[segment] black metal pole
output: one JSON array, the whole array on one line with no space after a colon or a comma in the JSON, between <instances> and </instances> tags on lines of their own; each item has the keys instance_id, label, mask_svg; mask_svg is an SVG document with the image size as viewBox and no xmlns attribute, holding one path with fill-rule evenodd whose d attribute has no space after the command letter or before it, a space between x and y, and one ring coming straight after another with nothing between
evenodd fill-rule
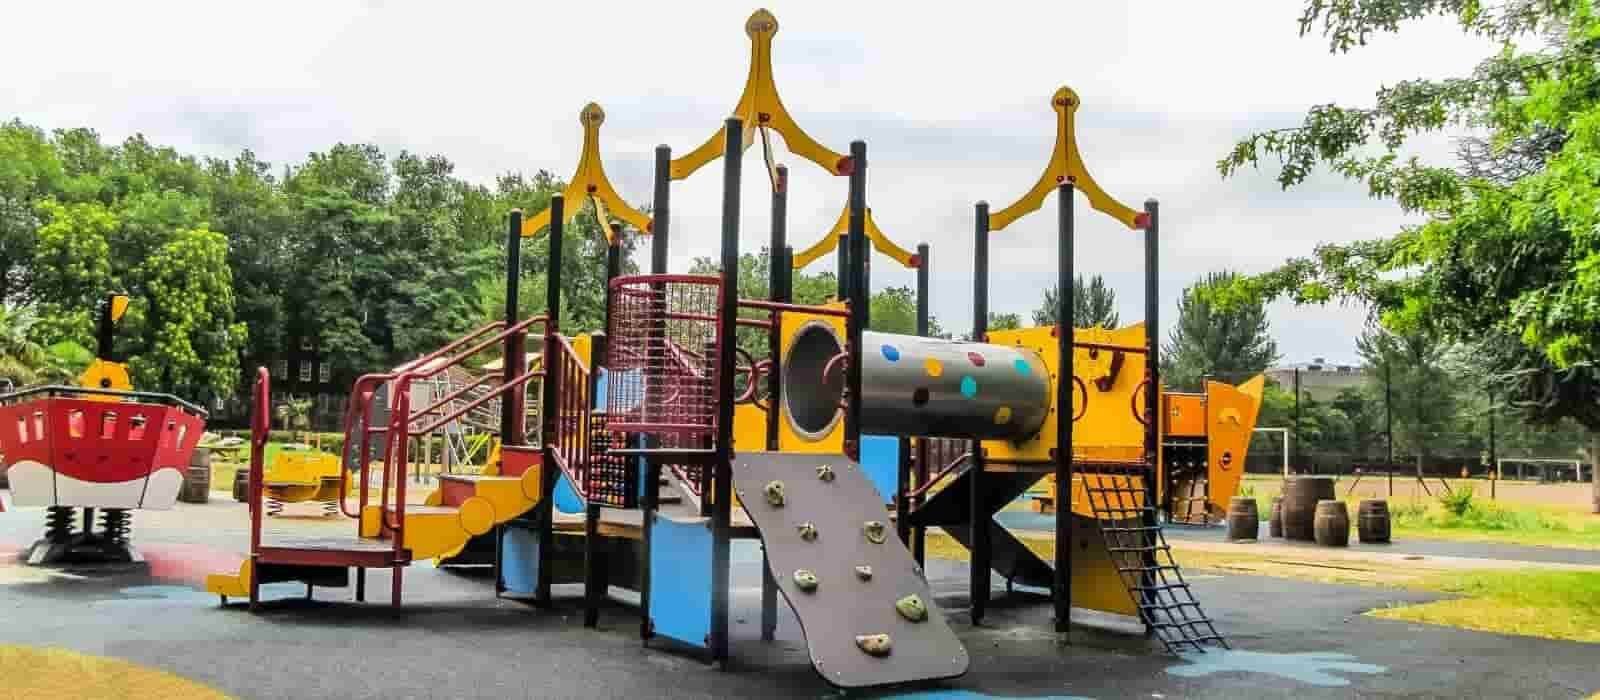
<instances>
[{"instance_id":1,"label":"black metal pole","mask_svg":"<svg viewBox=\"0 0 1600 700\"><path fill-rule=\"evenodd\" d=\"M1392 408L1392 380L1391 367L1392 359L1385 354L1380 356L1384 364L1384 386L1385 428L1387 451L1386 467L1388 483L1388 497L1392 499L1394 495L1394 454Z\"/></svg>"},{"instance_id":2,"label":"black metal pole","mask_svg":"<svg viewBox=\"0 0 1600 700\"><path fill-rule=\"evenodd\" d=\"M507 277L504 310L504 321L508 328L520 321L519 305L523 212L519 209L514 209L509 213L506 246ZM500 433L502 446L524 444L524 431L517 427L522 411L510 395L502 399ZM512 334L504 340L504 359L502 371L502 383L507 384L525 371L519 368L516 359L526 357L522 344L524 334Z\"/></svg>"},{"instance_id":3,"label":"black metal pole","mask_svg":"<svg viewBox=\"0 0 1600 700\"><path fill-rule=\"evenodd\" d=\"M850 144L852 167L849 177L849 201L848 228L849 266L844 273L851 279L848 286L849 314L847 324L849 358L846 364L846 378L847 404L844 428L845 451L851 459L860 459L861 391L861 351L862 335L869 321L869 304L864 282L865 241L866 181L867 158L865 141L855 140Z\"/></svg>"},{"instance_id":4,"label":"black metal pole","mask_svg":"<svg viewBox=\"0 0 1600 700\"><path fill-rule=\"evenodd\" d=\"M1143 481L1144 503L1142 526L1153 529L1159 526L1155 506L1158 496L1156 485L1160 469L1160 447L1159 438L1161 381L1160 377L1159 266L1159 203L1153 199L1147 199L1144 206L1146 217L1145 240L1145 291L1146 373L1148 383L1144 404L1146 419L1144 427L1144 444L1148 470ZM1157 562L1153 549L1142 554L1147 572L1153 569ZM1155 582L1151 574L1145 573L1144 583L1148 592ZM1147 634L1154 632L1148 619L1146 625ZM1148 540L1153 545L1155 537Z\"/></svg>"},{"instance_id":5,"label":"black metal pole","mask_svg":"<svg viewBox=\"0 0 1600 700\"><path fill-rule=\"evenodd\" d=\"M837 267L837 297L841 302L850 299L850 276L848 272L850 268L850 239L848 235L841 237L836 249Z\"/></svg>"},{"instance_id":6,"label":"black metal pole","mask_svg":"<svg viewBox=\"0 0 1600 700\"><path fill-rule=\"evenodd\" d=\"M548 232L548 258L545 332L541 351L545 367L548 371L553 363L553 349L558 346L559 323L561 300L561 274L565 217L563 196L559 193L552 197L549 207L551 217ZM550 555L554 545L553 521L554 513L553 501L557 477L555 469L541 469L542 497L540 501L541 515L539 519L539 564L535 599L538 604L550 604L552 577ZM556 442L560 390L559 372L548 372L542 383L541 420L541 441L544 446L543 465L553 465L557 463L553 446ZM514 361L521 365L520 355L514 360L508 357L508 363Z\"/></svg>"},{"instance_id":7,"label":"black metal pole","mask_svg":"<svg viewBox=\"0 0 1600 700\"><path fill-rule=\"evenodd\" d=\"M969 502L971 551L969 560L970 614L972 625L981 624L989 600L991 553L988 523L990 518L986 508L984 474L985 462L981 441L970 441L971 463L969 470ZM972 341L985 342L987 332L988 300L988 255L990 224L989 203L980 201L975 207L974 252L974 304Z\"/></svg>"},{"instance_id":8,"label":"black metal pole","mask_svg":"<svg viewBox=\"0 0 1600 700\"><path fill-rule=\"evenodd\" d=\"M585 505L584 540L584 627L597 628L600 607L606 595L605 570L609 556L609 546L607 541L603 541L599 531L601 515L601 504L589 501ZM607 345L607 333L599 332L591 335L591 368L597 368L606 351ZM600 373L592 370L589 376L588 397L597 396ZM608 282L614 275L608 258ZM609 257L613 257L619 247L612 244ZM606 325L609 329L609 312Z\"/></svg>"},{"instance_id":9,"label":"black metal pole","mask_svg":"<svg viewBox=\"0 0 1600 700\"><path fill-rule=\"evenodd\" d=\"M1291 460L1297 473L1301 472L1304 468L1301 459L1301 444L1299 432L1301 425L1301 393L1300 368L1296 367L1293 370L1293 391L1294 395L1293 408L1292 447Z\"/></svg>"},{"instance_id":10,"label":"black metal pole","mask_svg":"<svg viewBox=\"0 0 1600 700\"><path fill-rule=\"evenodd\" d=\"M1066 636L1070 630L1071 602L1070 570L1075 539L1073 529L1074 516L1070 501L1073 490L1073 412L1072 405L1075 367L1073 346L1075 331L1073 319L1075 259L1074 242L1074 188L1070 182L1058 185L1058 251L1057 348L1060 369L1056 383L1057 428L1055 437L1057 446L1054 468L1056 498L1054 582L1055 632Z\"/></svg>"},{"instance_id":11,"label":"black metal pole","mask_svg":"<svg viewBox=\"0 0 1600 700\"><path fill-rule=\"evenodd\" d=\"M1495 500L1497 496L1497 483L1499 476L1496 437L1496 415L1495 396L1492 389L1489 393L1488 416L1488 439L1489 463L1491 486L1491 500Z\"/></svg>"},{"instance_id":12,"label":"black metal pole","mask_svg":"<svg viewBox=\"0 0 1600 700\"><path fill-rule=\"evenodd\" d=\"M723 666L729 658L729 529L731 517L731 471L734 406L734 388L732 380L736 366L733 348L737 341L736 326L739 283L739 240L740 186L743 125L739 118L729 118L725 123L721 264L722 290L718 322L718 337L721 344L718 357L717 438L713 480L712 615L710 636L712 659Z\"/></svg>"},{"instance_id":13,"label":"black metal pole","mask_svg":"<svg viewBox=\"0 0 1600 700\"><path fill-rule=\"evenodd\" d=\"M506 244L506 292L504 308L504 321L508 327L520 321L519 307L523 211L514 208L509 214ZM502 446L523 444L525 431L522 425L525 402L515 400L521 392L514 390L501 399L500 437ZM526 370L512 358L525 358L524 334L514 334L507 337L503 346L502 384L508 383ZM501 533L497 527L495 535L496 551L494 574L497 595L504 591L501 566Z\"/></svg>"},{"instance_id":14,"label":"black metal pole","mask_svg":"<svg viewBox=\"0 0 1600 700\"><path fill-rule=\"evenodd\" d=\"M642 510L641 585L641 613L640 636L643 641L653 637L653 626L650 600L653 571L650 565L653 536L653 520L659 504L661 464L653 459L646 459ZM670 226L670 174L671 148L666 145L658 145L655 150L655 162L651 230L651 257L650 272L657 275L666 273ZM660 340L653 336L649 342L652 347ZM665 290L654 290L658 298Z\"/></svg>"},{"instance_id":15,"label":"black metal pole","mask_svg":"<svg viewBox=\"0 0 1600 700\"><path fill-rule=\"evenodd\" d=\"M788 257L787 232L787 167L779 164L771 202L771 236L768 249L769 265L769 297L772 301L786 303L790 301L789 279L791 262ZM779 451L779 416L782 381L781 366L781 312L773 314L774 326L768 331L768 353L770 360L766 417L766 449L770 452ZM774 641L777 623L777 585L771 574L766 548L763 543L761 618L761 637L763 641Z\"/></svg>"},{"instance_id":16,"label":"black metal pole","mask_svg":"<svg viewBox=\"0 0 1600 700\"><path fill-rule=\"evenodd\" d=\"M118 294L109 294L101 301L98 321L96 359L111 361L114 348L114 334L113 306Z\"/></svg>"},{"instance_id":17,"label":"black metal pole","mask_svg":"<svg viewBox=\"0 0 1600 700\"><path fill-rule=\"evenodd\" d=\"M917 269L917 335L925 337L930 333L929 295L930 269L930 246L923 242L917 246L918 264ZM916 453L915 462L918 470L917 487L921 487L931 474L927 461L929 457L929 447L926 438L917 438L916 443ZM923 566L925 562L926 527L917 526L912 533L911 551L918 566ZM923 498L919 497L907 506L920 506Z\"/></svg>"}]
</instances>

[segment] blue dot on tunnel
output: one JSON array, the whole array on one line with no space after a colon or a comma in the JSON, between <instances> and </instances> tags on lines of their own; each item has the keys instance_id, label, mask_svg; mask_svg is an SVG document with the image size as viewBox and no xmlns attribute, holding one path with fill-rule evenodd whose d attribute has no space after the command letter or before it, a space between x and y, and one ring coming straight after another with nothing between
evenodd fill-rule
<instances>
[{"instance_id":1,"label":"blue dot on tunnel","mask_svg":"<svg viewBox=\"0 0 1600 700\"><path fill-rule=\"evenodd\" d=\"M978 392L978 385L976 380L970 376L964 376L960 383L960 391L963 396L969 399L975 398Z\"/></svg>"},{"instance_id":2,"label":"blue dot on tunnel","mask_svg":"<svg viewBox=\"0 0 1600 700\"><path fill-rule=\"evenodd\" d=\"M900 358L900 352L894 346L885 344L881 346L881 352L885 359L890 362L897 362Z\"/></svg>"}]
</instances>

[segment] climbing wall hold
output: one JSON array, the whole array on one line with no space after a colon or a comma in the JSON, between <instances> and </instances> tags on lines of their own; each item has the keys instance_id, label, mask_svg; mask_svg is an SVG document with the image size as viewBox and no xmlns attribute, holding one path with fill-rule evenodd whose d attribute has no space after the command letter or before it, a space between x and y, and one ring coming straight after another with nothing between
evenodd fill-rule
<instances>
[{"instance_id":1,"label":"climbing wall hold","mask_svg":"<svg viewBox=\"0 0 1600 700\"><path fill-rule=\"evenodd\" d=\"M970 399L975 398L978 392L978 385L976 379L970 376L964 376L960 383L960 393L966 398Z\"/></svg>"},{"instance_id":2,"label":"climbing wall hold","mask_svg":"<svg viewBox=\"0 0 1600 700\"><path fill-rule=\"evenodd\" d=\"M863 524L863 532L867 540L875 544L882 544L886 539L886 525L881 521L869 521Z\"/></svg>"},{"instance_id":3,"label":"climbing wall hold","mask_svg":"<svg viewBox=\"0 0 1600 700\"><path fill-rule=\"evenodd\" d=\"M975 366L982 367L986 364L985 358L980 354L976 352L968 352L967 355L969 362Z\"/></svg>"},{"instance_id":4,"label":"climbing wall hold","mask_svg":"<svg viewBox=\"0 0 1600 700\"><path fill-rule=\"evenodd\" d=\"M856 636L856 645L864 652L873 656L886 656L891 653L892 643L890 635L886 634L873 634Z\"/></svg>"},{"instance_id":5,"label":"climbing wall hold","mask_svg":"<svg viewBox=\"0 0 1600 700\"><path fill-rule=\"evenodd\" d=\"M1012 417L1012 412L1009 406L1000 406L997 410L994 417L994 422L999 425L1003 425L1009 423Z\"/></svg>"},{"instance_id":6,"label":"climbing wall hold","mask_svg":"<svg viewBox=\"0 0 1600 700\"><path fill-rule=\"evenodd\" d=\"M819 465L816 469L817 478L824 482L831 482L835 479L835 475L831 465Z\"/></svg>"},{"instance_id":7,"label":"climbing wall hold","mask_svg":"<svg viewBox=\"0 0 1600 700\"><path fill-rule=\"evenodd\" d=\"M891 345L885 344L881 346L881 352L884 358L890 362L897 362L900 358L900 353L898 349Z\"/></svg>"},{"instance_id":8,"label":"climbing wall hold","mask_svg":"<svg viewBox=\"0 0 1600 700\"><path fill-rule=\"evenodd\" d=\"M782 507L785 503L785 490L782 482L774 480L766 484L764 488L765 498L769 505L776 507Z\"/></svg>"},{"instance_id":9,"label":"climbing wall hold","mask_svg":"<svg viewBox=\"0 0 1600 700\"><path fill-rule=\"evenodd\" d=\"M901 616L912 622L921 622L926 620L928 615L927 607L917 594L911 594L896 601L895 607Z\"/></svg>"},{"instance_id":10,"label":"climbing wall hold","mask_svg":"<svg viewBox=\"0 0 1600 700\"><path fill-rule=\"evenodd\" d=\"M801 539L809 542L815 540L818 535L817 529L813 523L809 522L805 522L796 526Z\"/></svg>"},{"instance_id":11,"label":"climbing wall hold","mask_svg":"<svg viewBox=\"0 0 1600 700\"><path fill-rule=\"evenodd\" d=\"M806 569L799 569L794 572L793 576L793 580L797 588L804 592L813 592L817 587L819 582L815 573Z\"/></svg>"},{"instance_id":12,"label":"climbing wall hold","mask_svg":"<svg viewBox=\"0 0 1600 700\"><path fill-rule=\"evenodd\" d=\"M928 376L936 378L942 376L943 372L943 366L941 362L934 358L929 358L925 360L924 367Z\"/></svg>"},{"instance_id":13,"label":"climbing wall hold","mask_svg":"<svg viewBox=\"0 0 1600 700\"><path fill-rule=\"evenodd\" d=\"M861 565L863 566L856 566L854 570L858 578L863 581L867 581L871 580L873 574L871 566Z\"/></svg>"}]
</instances>

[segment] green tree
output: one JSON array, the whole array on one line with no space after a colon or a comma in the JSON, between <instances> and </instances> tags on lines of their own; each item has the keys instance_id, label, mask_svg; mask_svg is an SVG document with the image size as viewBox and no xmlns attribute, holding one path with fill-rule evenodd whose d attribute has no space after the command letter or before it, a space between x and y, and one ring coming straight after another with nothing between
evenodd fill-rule
<instances>
[{"instance_id":1,"label":"green tree","mask_svg":"<svg viewBox=\"0 0 1600 700\"><path fill-rule=\"evenodd\" d=\"M1419 333L1399 334L1371 327L1357 341L1358 351L1366 364L1375 390L1381 391L1386 376L1389 382L1390 410L1392 414L1396 453L1432 456L1447 444L1459 411L1457 398L1459 383L1446 363L1449 347L1435 338Z\"/></svg>"},{"instance_id":2,"label":"green tree","mask_svg":"<svg viewBox=\"0 0 1600 700\"><path fill-rule=\"evenodd\" d=\"M34 268L28 263L33 259L37 230L44 221L38 205L56 191L66 178L61 163L43 131L14 120L0 125L0 304L25 302L28 298L29 284Z\"/></svg>"},{"instance_id":3,"label":"green tree","mask_svg":"<svg viewBox=\"0 0 1600 700\"><path fill-rule=\"evenodd\" d=\"M0 305L0 379L13 385L31 384L39 380L47 357L46 349L34 339L32 331L39 319L30 308Z\"/></svg>"},{"instance_id":4,"label":"green tree","mask_svg":"<svg viewBox=\"0 0 1600 700\"><path fill-rule=\"evenodd\" d=\"M1166 385L1183 390L1199 390L1202 376L1211 375L1232 379L1245 377L1264 371L1278 356L1276 343L1270 337L1265 305L1261 303L1226 306L1214 305L1202 291L1230 284L1237 278L1233 272L1213 272L1185 290L1178 303L1177 320L1162 348L1162 372Z\"/></svg>"},{"instance_id":5,"label":"green tree","mask_svg":"<svg viewBox=\"0 0 1600 700\"><path fill-rule=\"evenodd\" d=\"M1347 299L1367 304L1386 327L1399 333L1422 331L1474 346L1474 356L1490 368L1498 393L1530 420L1547 424L1569 417L1600 432L1600 303L1600 238L1594 235L1600 219L1600 55L1600 21L1590 0L1520 0L1489 4L1473 0L1367 0L1363 2L1308 1L1301 19L1300 33L1321 32L1334 52L1347 52L1379 33L1397 32L1409 21L1437 15L1453 17L1465 31L1495 42L1493 53L1459 76L1404 81L1379 90L1372 106L1321 105L1311 109L1299 127L1255 133L1241 141L1218 164L1224 176L1272 158L1283 187L1299 185L1321 166L1365 184L1374 196L1393 198L1401 208L1426 220L1386 238L1318 247L1313 256L1291 260L1279 269L1243 280L1219 295L1225 301L1287 296L1305 304ZM1466 128L1477 132L1463 141L1458 165L1435 165L1401 155L1417 135ZM1596 511L1600 513L1600 484L1597 480Z\"/></svg>"},{"instance_id":6,"label":"green tree","mask_svg":"<svg viewBox=\"0 0 1600 700\"><path fill-rule=\"evenodd\" d=\"M1075 328L1087 328L1097 326L1105 328L1116 328L1119 323L1119 316L1116 310L1115 293L1106 283L1101 275L1094 275L1086 285L1082 274L1078 274L1073 280L1073 323ZM1033 312L1034 323L1038 326L1057 326L1057 311L1060 306L1058 285L1053 285L1044 291L1041 306Z\"/></svg>"}]
</instances>

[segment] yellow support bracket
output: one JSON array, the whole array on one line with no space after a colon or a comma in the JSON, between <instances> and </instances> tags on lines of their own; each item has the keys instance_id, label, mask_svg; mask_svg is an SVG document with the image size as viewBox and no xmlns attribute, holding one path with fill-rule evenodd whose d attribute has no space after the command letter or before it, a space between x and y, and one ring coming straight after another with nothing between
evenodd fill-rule
<instances>
[{"instance_id":1,"label":"yellow support bracket","mask_svg":"<svg viewBox=\"0 0 1600 700\"><path fill-rule=\"evenodd\" d=\"M1069 183L1085 195L1093 208L1109 215L1131 229L1143 229L1147 223L1144 213L1120 203L1105 192L1088 173L1082 161L1075 137L1075 114L1081 103L1077 94L1068 87L1062 86L1052 96L1052 106L1057 114L1057 133L1051 159L1040 179L1030 190L1014 203L990 215L990 231L1000 231L1019 218L1039 209L1048 195L1061 184Z\"/></svg>"},{"instance_id":2,"label":"yellow support bracket","mask_svg":"<svg viewBox=\"0 0 1600 700\"><path fill-rule=\"evenodd\" d=\"M743 148L748 149L754 142L754 129L767 128L781 134L791 152L816 164L834 175L848 175L852 168L850 158L826 148L801 129L783 104L774 81L771 60L773 38L779 26L775 17L765 9L759 9L746 21L745 30L752 42L749 72L743 93L732 113L744 122ZM696 149L670 163L670 177L675 180L683 180L722 154L726 127L722 127Z\"/></svg>"},{"instance_id":3,"label":"yellow support bracket","mask_svg":"<svg viewBox=\"0 0 1600 700\"><path fill-rule=\"evenodd\" d=\"M599 148L599 129L606 116L600 105L590 102L580 113L580 121L584 129L583 143L578 166L563 192L563 196L570 206L565 212L566 224L581 210L584 200L592 200L597 206L597 218L605 221L606 209L642 233L649 233L652 229L652 219L631 206L621 198L605 173ZM550 224L550 210L547 208L524 221L522 231L524 237L533 237ZM607 230L608 242L615 242L608 222L601 225Z\"/></svg>"},{"instance_id":4,"label":"yellow support bracket","mask_svg":"<svg viewBox=\"0 0 1600 700\"><path fill-rule=\"evenodd\" d=\"M908 269L917 269L920 265L920 261L916 255L892 242L877 225L872 215L872 208L868 206L865 218L865 232L873 248L879 252L895 260ZM797 270L802 269L822 256L834 251L843 237L847 235L849 208L848 203L834 226L819 242L796 254L791 265Z\"/></svg>"}]
</instances>

